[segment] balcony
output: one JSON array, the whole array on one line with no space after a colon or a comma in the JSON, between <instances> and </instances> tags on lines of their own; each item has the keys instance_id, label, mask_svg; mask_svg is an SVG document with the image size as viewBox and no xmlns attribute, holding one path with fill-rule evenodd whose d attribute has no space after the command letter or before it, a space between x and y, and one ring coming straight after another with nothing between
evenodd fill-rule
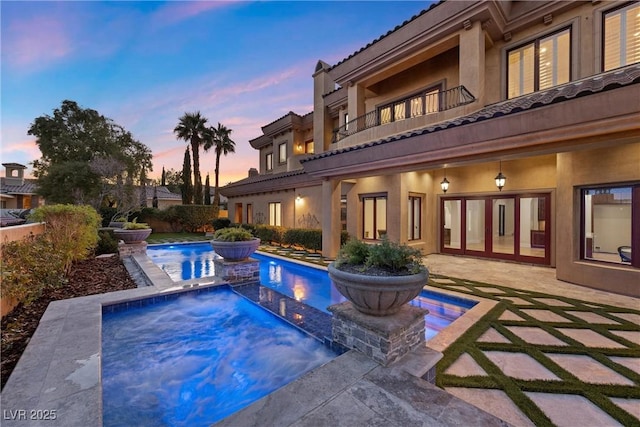
<instances>
[{"instance_id":1,"label":"balcony","mask_svg":"<svg viewBox=\"0 0 640 427\"><path fill-rule=\"evenodd\" d=\"M453 109L473 102L477 99L462 85L445 91L433 91L411 96L380 107L347 123L333 131L332 143L336 143L342 139L368 129L383 125L417 117L425 116Z\"/></svg>"}]
</instances>

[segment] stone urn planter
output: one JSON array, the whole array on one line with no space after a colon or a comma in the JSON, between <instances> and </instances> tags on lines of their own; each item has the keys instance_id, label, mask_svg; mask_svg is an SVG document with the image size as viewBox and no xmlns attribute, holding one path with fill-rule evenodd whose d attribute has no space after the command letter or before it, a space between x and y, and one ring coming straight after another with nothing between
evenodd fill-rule
<instances>
[{"instance_id":1,"label":"stone urn planter","mask_svg":"<svg viewBox=\"0 0 640 427\"><path fill-rule=\"evenodd\" d=\"M230 227L221 229L216 231L211 242L212 247L217 254L226 260L232 262L245 260L253 254L257 249L260 243L260 239L253 236L249 231L236 227Z\"/></svg>"},{"instance_id":2,"label":"stone urn planter","mask_svg":"<svg viewBox=\"0 0 640 427\"><path fill-rule=\"evenodd\" d=\"M385 238L380 245L370 245L357 240L351 240L342 248L336 260L328 266L328 273L337 290L352 303L357 310L368 315L379 316L386 316L395 314L407 303L419 295L424 285L428 283L429 272L422 264L422 256L420 251L406 246L390 242Z\"/></svg>"},{"instance_id":3,"label":"stone urn planter","mask_svg":"<svg viewBox=\"0 0 640 427\"><path fill-rule=\"evenodd\" d=\"M117 239L121 240L126 244L138 243L144 241L151 234L152 230L151 228L141 229L123 229L118 228L113 230L114 235Z\"/></svg>"},{"instance_id":4,"label":"stone urn planter","mask_svg":"<svg viewBox=\"0 0 640 427\"><path fill-rule=\"evenodd\" d=\"M226 241L212 240L211 244L215 252L226 260L229 261L241 261L251 256L257 249L260 243L260 238L253 238L252 240L228 242Z\"/></svg>"},{"instance_id":5,"label":"stone urn planter","mask_svg":"<svg viewBox=\"0 0 640 427\"><path fill-rule=\"evenodd\" d=\"M387 316L397 313L402 306L418 296L428 281L428 270L410 275L394 275L382 276L352 273L340 270L331 263L328 267L329 275L337 290L354 305L357 310L363 313L376 316Z\"/></svg>"}]
</instances>

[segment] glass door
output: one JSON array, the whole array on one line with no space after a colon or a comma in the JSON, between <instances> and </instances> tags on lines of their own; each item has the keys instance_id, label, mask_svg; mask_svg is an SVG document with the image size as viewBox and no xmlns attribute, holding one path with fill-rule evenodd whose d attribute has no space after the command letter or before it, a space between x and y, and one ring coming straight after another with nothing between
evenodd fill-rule
<instances>
[{"instance_id":1,"label":"glass door","mask_svg":"<svg viewBox=\"0 0 640 427\"><path fill-rule=\"evenodd\" d=\"M485 199L472 199L466 201L465 217L466 225L465 227L466 235L464 248L466 252L479 252L484 253L487 251L486 244L486 228L487 228L485 211L486 201Z\"/></svg>"},{"instance_id":2,"label":"glass door","mask_svg":"<svg viewBox=\"0 0 640 427\"><path fill-rule=\"evenodd\" d=\"M492 239L491 253L498 254L515 255L515 197L508 198L496 198L492 199L492 218L490 226Z\"/></svg>"},{"instance_id":3,"label":"glass door","mask_svg":"<svg viewBox=\"0 0 640 427\"><path fill-rule=\"evenodd\" d=\"M441 251L445 253L465 254L476 256L505 259L543 264L550 264L550 194L475 197L471 198L443 198L441 205Z\"/></svg>"}]
</instances>

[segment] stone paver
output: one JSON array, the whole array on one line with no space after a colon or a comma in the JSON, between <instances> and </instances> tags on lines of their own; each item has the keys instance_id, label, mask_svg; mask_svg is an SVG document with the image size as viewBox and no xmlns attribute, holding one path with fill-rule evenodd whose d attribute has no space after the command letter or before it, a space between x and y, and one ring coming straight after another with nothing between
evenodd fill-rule
<instances>
[{"instance_id":1,"label":"stone paver","mask_svg":"<svg viewBox=\"0 0 640 427\"><path fill-rule=\"evenodd\" d=\"M507 338L494 329L490 328L479 337L478 340L480 342L492 342L507 343L512 342Z\"/></svg>"},{"instance_id":2,"label":"stone paver","mask_svg":"<svg viewBox=\"0 0 640 427\"><path fill-rule=\"evenodd\" d=\"M611 331L613 334L624 338L638 345L640 345L640 331Z\"/></svg>"},{"instance_id":3,"label":"stone paver","mask_svg":"<svg viewBox=\"0 0 640 427\"><path fill-rule=\"evenodd\" d=\"M634 382L605 366L588 356L565 354L545 354L554 362L577 377L584 382L588 383L603 384L611 384L634 385Z\"/></svg>"},{"instance_id":4,"label":"stone paver","mask_svg":"<svg viewBox=\"0 0 640 427\"><path fill-rule=\"evenodd\" d=\"M611 356L608 358L614 362L626 367L639 374L640 376L640 357L619 357ZM640 406L638 409L640 413Z\"/></svg>"},{"instance_id":5,"label":"stone paver","mask_svg":"<svg viewBox=\"0 0 640 427\"><path fill-rule=\"evenodd\" d=\"M499 318L499 320L508 320L523 321L524 319L513 312L509 310L505 310L505 311Z\"/></svg>"},{"instance_id":6,"label":"stone paver","mask_svg":"<svg viewBox=\"0 0 640 427\"><path fill-rule=\"evenodd\" d=\"M523 309L522 312L538 320L546 322L568 322L568 319L549 310L539 309Z\"/></svg>"},{"instance_id":7,"label":"stone paver","mask_svg":"<svg viewBox=\"0 0 640 427\"><path fill-rule=\"evenodd\" d=\"M536 327L514 326L507 326L507 329L528 343L540 345L553 345L566 346L567 344L544 330L540 328Z\"/></svg>"},{"instance_id":8,"label":"stone paver","mask_svg":"<svg viewBox=\"0 0 640 427\"><path fill-rule=\"evenodd\" d=\"M535 427L534 423L525 415L522 412L504 392L500 390L467 388L461 387L447 387L446 391L458 397L479 407L485 408L489 413L498 414L503 419L515 427Z\"/></svg>"},{"instance_id":9,"label":"stone paver","mask_svg":"<svg viewBox=\"0 0 640 427\"><path fill-rule=\"evenodd\" d=\"M473 375L486 376L486 372L480 366L468 353L464 353L447 369L446 373L448 374L460 376L469 376Z\"/></svg>"},{"instance_id":10,"label":"stone paver","mask_svg":"<svg viewBox=\"0 0 640 427\"><path fill-rule=\"evenodd\" d=\"M532 380L536 379L545 380L561 380L557 376L528 355L524 353L516 353L497 351L485 351L484 354L503 372L510 377L526 380Z\"/></svg>"},{"instance_id":11,"label":"stone paver","mask_svg":"<svg viewBox=\"0 0 640 427\"><path fill-rule=\"evenodd\" d=\"M605 317L593 312L566 311L568 315L569 314L575 316L589 323L596 324L619 324L619 322L609 318Z\"/></svg>"},{"instance_id":12,"label":"stone paver","mask_svg":"<svg viewBox=\"0 0 640 427\"><path fill-rule=\"evenodd\" d=\"M625 346L602 335L590 329L578 329L558 328L558 331L578 341L586 346L591 347L616 348L626 348Z\"/></svg>"},{"instance_id":13,"label":"stone paver","mask_svg":"<svg viewBox=\"0 0 640 427\"><path fill-rule=\"evenodd\" d=\"M622 425L584 397L576 395L564 395L534 392L528 392L525 394L537 404L557 427L574 427L578 426L593 427L621 426Z\"/></svg>"}]
</instances>

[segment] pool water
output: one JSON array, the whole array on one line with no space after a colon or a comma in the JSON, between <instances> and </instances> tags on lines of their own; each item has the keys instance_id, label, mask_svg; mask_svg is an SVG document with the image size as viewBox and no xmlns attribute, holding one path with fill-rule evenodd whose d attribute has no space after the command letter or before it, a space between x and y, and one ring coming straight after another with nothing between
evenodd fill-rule
<instances>
[{"instance_id":1,"label":"pool water","mask_svg":"<svg viewBox=\"0 0 640 427\"><path fill-rule=\"evenodd\" d=\"M334 287L326 271L284 260L260 254L255 254L251 256L260 261L260 284L275 290L298 301L328 313L327 307L346 300ZM201 243L148 246L147 255L175 281L214 276L214 266L213 261L217 256L208 242ZM425 318L426 323L425 338L430 339L477 303L474 301L453 297L438 292L424 291L410 304L428 309L429 313Z\"/></svg>"},{"instance_id":2,"label":"pool water","mask_svg":"<svg viewBox=\"0 0 640 427\"><path fill-rule=\"evenodd\" d=\"M205 292L188 292L175 298L125 310L107 310L103 313L102 340L103 426L135 425L140 426L199 426L210 425L294 380L306 372L332 360L336 355L321 343L227 288L223 287Z\"/></svg>"}]
</instances>

